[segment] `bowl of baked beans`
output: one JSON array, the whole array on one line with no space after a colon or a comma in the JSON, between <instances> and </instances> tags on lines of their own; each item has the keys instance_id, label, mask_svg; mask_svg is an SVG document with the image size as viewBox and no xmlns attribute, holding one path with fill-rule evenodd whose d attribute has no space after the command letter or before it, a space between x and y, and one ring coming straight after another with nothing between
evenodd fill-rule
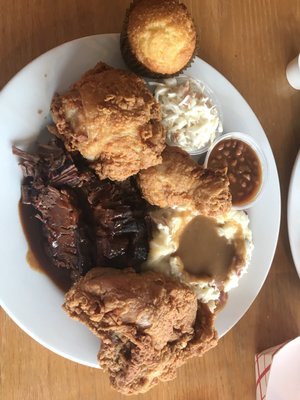
<instances>
[{"instance_id":1,"label":"bowl of baked beans","mask_svg":"<svg viewBox=\"0 0 300 400\"><path fill-rule=\"evenodd\" d=\"M206 156L205 163L205 167L216 169L226 169L230 184L229 187L232 197L232 203L234 208L240 210L252 207L258 200L262 194L264 185L267 178L267 161L262 151L254 139L249 135L238 132L232 132L223 135L212 144Z\"/></svg>"}]
</instances>

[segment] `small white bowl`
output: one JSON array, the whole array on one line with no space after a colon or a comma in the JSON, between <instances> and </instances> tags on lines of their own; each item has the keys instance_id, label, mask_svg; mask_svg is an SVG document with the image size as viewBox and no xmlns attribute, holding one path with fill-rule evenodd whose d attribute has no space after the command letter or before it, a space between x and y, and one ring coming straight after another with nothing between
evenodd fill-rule
<instances>
[{"instance_id":1,"label":"small white bowl","mask_svg":"<svg viewBox=\"0 0 300 400\"><path fill-rule=\"evenodd\" d=\"M255 140L251 136L244 133L238 132L231 132L223 135L213 142L208 151L205 158L204 167L207 168L210 155L215 146L221 142L230 139L236 139L241 141L247 144L253 149L257 156L260 162L262 171L261 184L259 189L256 194L256 196L246 203L241 205L233 205L232 209L239 210L244 210L254 206L262 195L265 184L268 177L268 166L266 158L264 154Z\"/></svg>"}]
</instances>

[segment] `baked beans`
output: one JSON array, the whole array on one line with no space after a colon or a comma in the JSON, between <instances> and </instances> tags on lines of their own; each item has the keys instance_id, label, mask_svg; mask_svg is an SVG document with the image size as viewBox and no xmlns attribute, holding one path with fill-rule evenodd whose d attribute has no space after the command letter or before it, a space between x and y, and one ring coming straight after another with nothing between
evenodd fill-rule
<instances>
[{"instance_id":1,"label":"baked beans","mask_svg":"<svg viewBox=\"0 0 300 400\"><path fill-rule=\"evenodd\" d=\"M260 189L262 182L262 169L260 161L256 153L250 145L238 139L224 139L214 147L209 157L208 163L208 167L215 169L227 168L227 172L230 183L230 189L232 196L232 204L238 206L248 203L254 199Z\"/></svg>"}]
</instances>

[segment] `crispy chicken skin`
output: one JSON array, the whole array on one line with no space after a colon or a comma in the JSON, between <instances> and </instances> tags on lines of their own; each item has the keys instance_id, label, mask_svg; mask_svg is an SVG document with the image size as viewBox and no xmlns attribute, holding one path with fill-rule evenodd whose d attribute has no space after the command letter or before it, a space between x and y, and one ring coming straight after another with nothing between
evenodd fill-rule
<instances>
[{"instance_id":1,"label":"crispy chicken skin","mask_svg":"<svg viewBox=\"0 0 300 400\"><path fill-rule=\"evenodd\" d=\"M103 63L98 63L94 68L82 76L66 93L54 96L51 106L52 117L56 127L49 130L64 141L67 150L72 151L78 150L86 159L91 161L93 167L101 179L108 177L112 180L122 181L140 170L161 163L161 153L165 146L165 133L161 122L159 103L158 105L142 79L131 73L113 68Z\"/></svg>"},{"instance_id":2,"label":"crispy chicken skin","mask_svg":"<svg viewBox=\"0 0 300 400\"><path fill-rule=\"evenodd\" d=\"M205 169L192 160L186 152L176 147L171 147L167 146L162 155L163 159L163 163L140 172L138 178L139 182L144 198L151 204L163 208L167 207L180 206L188 207L206 216L215 216L226 213L231 208L231 195L229 191L229 181L224 171Z\"/></svg>"},{"instance_id":3,"label":"crispy chicken skin","mask_svg":"<svg viewBox=\"0 0 300 400\"><path fill-rule=\"evenodd\" d=\"M102 341L98 357L102 367L109 372L112 385L121 392L128 395L145 392L160 381L169 380L175 378L177 367L183 364L185 360L193 356L202 354L217 344L217 334L214 328L214 319L207 306L198 302L195 294L189 287L180 282L156 272L136 273L131 267L121 271L111 268L95 268L90 271L73 286L66 295L64 307L69 316L80 321L89 327Z\"/></svg>"}]
</instances>

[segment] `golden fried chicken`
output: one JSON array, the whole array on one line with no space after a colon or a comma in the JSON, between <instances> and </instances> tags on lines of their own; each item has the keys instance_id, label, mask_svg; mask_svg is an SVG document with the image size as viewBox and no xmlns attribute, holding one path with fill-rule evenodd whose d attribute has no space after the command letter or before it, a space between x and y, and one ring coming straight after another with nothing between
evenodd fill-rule
<instances>
[{"instance_id":1,"label":"golden fried chicken","mask_svg":"<svg viewBox=\"0 0 300 400\"><path fill-rule=\"evenodd\" d=\"M214 320L213 316L205 305L198 302L195 293L186 285L162 274L155 272L136 273L133 269L119 270L111 268L95 268L73 286L66 295L64 308L71 317L80 321L89 327L102 341L98 357L102 367L109 372L112 385L123 394L134 394L147 391L161 380L169 380L174 378L176 374L176 368L184 363L189 357L202 354L217 344L217 334L214 328Z\"/></svg>"},{"instance_id":2,"label":"golden fried chicken","mask_svg":"<svg viewBox=\"0 0 300 400\"><path fill-rule=\"evenodd\" d=\"M167 146L162 155L163 159L162 164L140 171L138 179L144 197L150 204L158 206L162 208L168 207L181 206L187 207L197 211L201 214L207 216L215 216L226 213L231 208L231 195L229 191L229 181L224 171L218 171L209 169L205 169L192 160L186 152L176 147L171 147Z\"/></svg>"},{"instance_id":3,"label":"golden fried chicken","mask_svg":"<svg viewBox=\"0 0 300 400\"><path fill-rule=\"evenodd\" d=\"M131 73L113 68L103 63L98 63L93 69L89 71L65 93L61 95L55 95L51 105L52 118L57 127L49 129L64 141L67 150L72 151L78 150L86 159L92 161L92 165L101 179L107 177L113 180L121 181L143 169L161 163L161 153L165 146L165 133L161 122L159 103L158 105L142 79Z\"/></svg>"}]
</instances>

